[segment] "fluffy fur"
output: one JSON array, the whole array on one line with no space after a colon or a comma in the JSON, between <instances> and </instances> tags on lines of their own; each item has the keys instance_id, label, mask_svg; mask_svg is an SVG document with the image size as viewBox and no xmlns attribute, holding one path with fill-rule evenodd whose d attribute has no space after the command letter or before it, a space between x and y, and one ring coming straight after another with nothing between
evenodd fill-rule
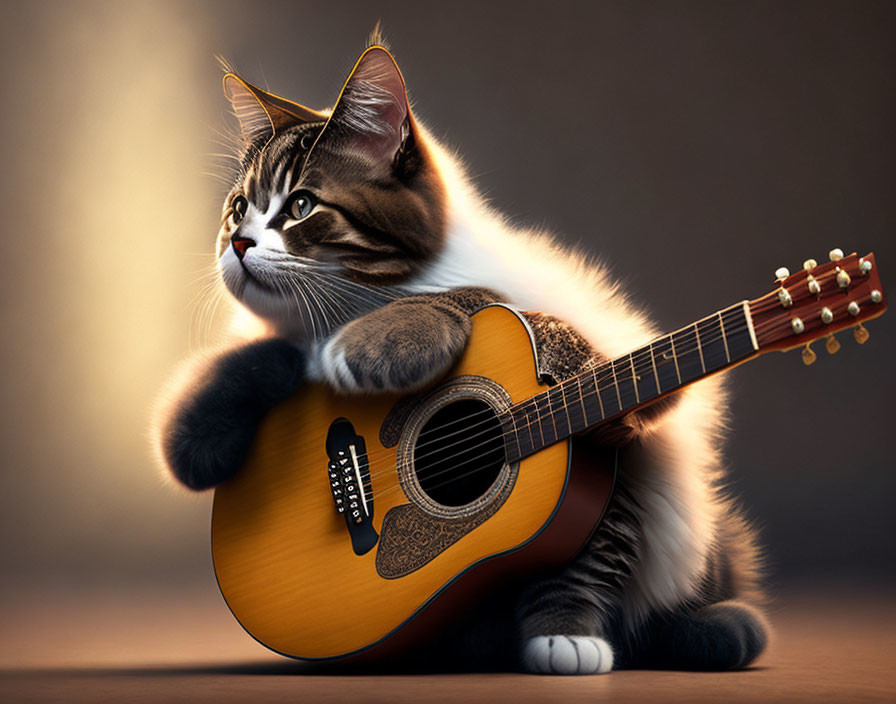
<instances>
[{"instance_id":1,"label":"fluffy fur","mask_svg":"<svg viewBox=\"0 0 896 704\"><path fill-rule=\"evenodd\" d=\"M238 109L250 123L242 168L225 203L219 246L221 273L230 291L266 323L270 336L289 342L265 341L214 360L198 384L184 391L169 416L163 432L165 457L178 479L194 489L211 486L237 472L263 412L297 389L303 375L349 392L414 389L440 376L464 349L472 308L458 304L457 291L477 286L525 311L547 311L564 323L594 358L614 358L646 343L659 333L602 266L562 248L546 234L512 227L490 208L467 177L461 162L438 143L412 115L399 71L385 49L365 52L333 110L317 113L247 87L266 113L259 113L241 92ZM649 666L707 669L742 667L755 660L769 638L759 610L758 558L754 533L722 489L721 441L727 407L722 383L717 377L689 386L659 410L626 419L626 432L600 439L626 445L618 490L606 517L588 547L573 564L537 583L519 585L512 606L495 605L446 634L452 655L517 664L534 673L598 674L616 667ZM314 208L308 216L291 217L289 200L306 191L314 196ZM229 243L236 238L251 238L252 247L241 254ZM244 217L233 216L238 198L247 198Z\"/></svg>"}]
</instances>

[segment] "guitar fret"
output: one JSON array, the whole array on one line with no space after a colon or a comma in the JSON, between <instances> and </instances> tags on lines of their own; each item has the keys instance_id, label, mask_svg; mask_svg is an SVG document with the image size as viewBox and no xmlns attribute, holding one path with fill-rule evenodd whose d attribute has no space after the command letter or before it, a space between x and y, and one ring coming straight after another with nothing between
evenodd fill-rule
<instances>
[{"instance_id":1,"label":"guitar fret","mask_svg":"<svg viewBox=\"0 0 896 704\"><path fill-rule=\"evenodd\" d=\"M702 358L696 336L696 326L690 325L672 334L672 344L676 352L677 367L680 383L685 384L695 380L704 375Z\"/></svg>"},{"instance_id":2,"label":"guitar fret","mask_svg":"<svg viewBox=\"0 0 896 704\"><path fill-rule=\"evenodd\" d=\"M597 375L597 368L593 367L590 371L590 380L586 380L585 384L583 388L586 395L586 404L590 405L590 412L591 422L595 423L606 418L599 390L599 381ZM594 390L589 390L587 385L590 384ZM595 420L596 416L599 416L599 420Z\"/></svg>"},{"instance_id":3,"label":"guitar fret","mask_svg":"<svg viewBox=\"0 0 896 704\"><path fill-rule=\"evenodd\" d=\"M653 349L653 342L648 345L650 353L651 359L651 363L653 368L654 376L656 382L657 392L658 395L662 395L662 390L660 386L659 376L657 370L655 357Z\"/></svg>"},{"instance_id":4,"label":"guitar fret","mask_svg":"<svg viewBox=\"0 0 896 704\"><path fill-rule=\"evenodd\" d=\"M729 354L721 335L720 319L715 316L696 322L697 334L702 343L701 355L704 374L723 368L730 362Z\"/></svg>"},{"instance_id":5,"label":"guitar fret","mask_svg":"<svg viewBox=\"0 0 896 704\"><path fill-rule=\"evenodd\" d=\"M671 350L671 338L667 336L655 342L652 346L658 354L654 358L656 362L658 373L659 386L661 390L661 394L665 394L679 386L678 375L676 367L675 367Z\"/></svg>"},{"instance_id":6,"label":"guitar fret","mask_svg":"<svg viewBox=\"0 0 896 704\"><path fill-rule=\"evenodd\" d=\"M523 457L522 446L521 448L519 433L516 424L516 420L513 411L513 406L509 410L508 416L512 427L511 433L516 443L518 455L516 459L519 459ZM508 449L508 455L510 454L509 447Z\"/></svg>"},{"instance_id":7,"label":"guitar fret","mask_svg":"<svg viewBox=\"0 0 896 704\"><path fill-rule=\"evenodd\" d=\"M566 397L565 388L565 384L562 383L558 385L561 391L562 402L567 424L568 431L571 433L574 432L572 421L569 414L569 409Z\"/></svg>"},{"instance_id":8,"label":"guitar fret","mask_svg":"<svg viewBox=\"0 0 896 704\"><path fill-rule=\"evenodd\" d=\"M652 346L648 345L635 351L630 356L636 394L635 403L641 403L649 400L659 395L659 388L655 365L653 359Z\"/></svg>"},{"instance_id":9,"label":"guitar fret","mask_svg":"<svg viewBox=\"0 0 896 704\"><path fill-rule=\"evenodd\" d=\"M633 359L630 359L629 364L625 364L624 358L621 358L613 362L614 368L614 379L621 412L638 404L637 380L634 374L630 377L627 376L626 368L630 366L634 370ZM620 362L620 373L616 374L615 367L616 361Z\"/></svg>"},{"instance_id":10,"label":"guitar fret","mask_svg":"<svg viewBox=\"0 0 896 704\"><path fill-rule=\"evenodd\" d=\"M556 427L553 421L553 416L551 412L550 399L550 388L547 392L540 394L536 397L536 404L540 404L541 399L545 400L548 406L547 411L539 408L539 411L542 442L546 445L553 444L557 439L557 434ZM553 436L550 434L553 428Z\"/></svg>"},{"instance_id":11,"label":"guitar fret","mask_svg":"<svg viewBox=\"0 0 896 704\"><path fill-rule=\"evenodd\" d=\"M562 388L559 384L550 388L547 394L548 399L555 436L555 440L567 436L572 432L570 424L568 422L568 415L564 412L561 414L561 407L557 406L558 399L551 400L551 396L559 392L562 398L558 400L565 412L565 401L562 395ZM566 425L564 428L564 420L566 420Z\"/></svg>"},{"instance_id":12,"label":"guitar fret","mask_svg":"<svg viewBox=\"0 0 896 704\"><path fill-rule=\"evenodd\" d=\"M570 426L574 432L585 429L588 425L582 398L581 393L581 382L578 376L573 379L569 380L561 385L567 398L566 409L570 419ZM570 387L567 394L567 385ZM575 397L575 393L578 393L578 398ZM571 383L575 380L575 384Z\"/></svg>"},{"instance_id":13,"label":"guitar fret","mask_svg":"<svg viewBox=\"0 0 896 704\"><path fill-rule=\"evenodd\" d=\"M738 361L754 354L755 348L753 344L751 332L746 316L744 305L740 304L726 311L725 333L731 361Z\"/></svg>"},{"instance_id":14,"label":"guitar fret","mask_svg":"<svg viewBox=\"0 0 896 704\"><path fill-rule=\"evenodd\" d=\"M619 405L619 411L624 407L622 401L620 393L619 383L615 368L615 364L614 360L610 360L610 366L613 379L613 383L616 393L617 400Z\"/></svg>"},{"instance_id":15,"label":"guitar fret","mask_svg":"<svg viewBox=\"0 0 896 704\"><path fill-rule=\"evenodd\" d=\"M670 343L671 353L675 368L677 380L680 386L682 382L680 372L673 339L674 335L670 335L668 338Z\"/></svg>"},{"instance_id":16,"label":"guitar fret","mask_svg":"<svg viewBox=\"0 0 896 704\"><path fill-rule=\"evenodd\" d=\"M717 314L719 320L719 324L722 336L722 340L724 344L725 353L727 362L730 363L731 360L728 345L727 338L725 330L724 322L721 310Z\"/></svg>"},{"instance_id":17,"label":"guitar fret","mask_svg":"<svg viewBox=\"0 0 896 704\"><path fill-rule=\"evenodd\" d=\"M586 428L590 425L588 418L586 409L584 401L584 397L582 385L581 378L577 376L576 378L578 386L580 402L582 408L582 412Z\"/></svg>"},{"instance_id":18,"label":"guitar fret","mask_svg":"<svg viewBox=\"0 0 896 704\"><path fill-rule=\"evenodd\" d=\"M554 431L554 435L555 441L559 436L555 414L551 402L551 393L553 392L553 388L548 390L546 397L548 404L549 413Z\"/></svg>"},{"instance_id":19,"label":"guitar fret","mask_svg":"<svg viewBox=\"0 0 896 704\"><path fill-rule=\"evenodd\" d=\"M542 446L546 445L545 441L540 413L538 405L540 395L535 397L534 398L534 405L536 417L536 421L538 428Z\"/></svg>"},{"instance_id":20,"label":"guitar fret","mask_svg":"<svg viewBox=\"0 0 896 704\"><path fill-rule=\"evenodd\" d=\"M699 331L699 325L695 324L694 327L694 331L697 345L697 349L701 364L702 373L705 375L706 371L705 361L703 355L703 351L700 338Z\"/></svg>"},{"instance_id":21,"label":"guitar fret","mask_svg":"<svg viewBox=\"0 0 896 704\"><path fill-rule=\"evenodd\" d=\"M636 403L640 403L640 398L637 386L638 376L635 370L634 361L634 355L630 355L630 360L632 373L632 377L634 389L635 393Z\"/></svg>"},{"instance_id":22,"label":"guitar fret","mask_svg":"<svg viewBox=\"0 0 896 704\"><path fill-rule=\"evenodd\" d=\"M535 441L533 433L532 435L531 419L530 415L527 411L525 412L526 418L526 422L530 440L530 446L533 450L535 447Z\"/></svg>"},{"instance_id":23,"label":"guitar fret","mask_svg":"<svg viewBox=\"0 0 896 704\"><path fill-rule=\"evenodd\" d=\"M598 390L597 399L600 404L602 417L604 419L610 418L618 414L621 409L621 403L617 400L618 396L618 387L616 386L612 362L611 361L603 365L602 383L597 386Z\"/></svg>"}]
</instances>

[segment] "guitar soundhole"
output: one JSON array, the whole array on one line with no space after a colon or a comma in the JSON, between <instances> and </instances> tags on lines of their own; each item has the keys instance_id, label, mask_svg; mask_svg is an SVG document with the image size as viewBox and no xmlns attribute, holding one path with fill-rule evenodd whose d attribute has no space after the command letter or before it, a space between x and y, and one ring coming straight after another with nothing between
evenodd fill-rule
<instances>
[{"instance_id":1,"label":"guitar soundhole","mask_svg":"<svg viewBox=\"0 0 896 704\"><path fill-rule=\"evenodd\" d=\"M501 425L493 409L481 400L463 399L449 404L441 408L426 421L419 434L413 451L415 472L421 488L433 501L444 506L455 507L463 506L476 500L490 488L498 477L505 462L505 453Z\"/></svg>"}]
</instances>

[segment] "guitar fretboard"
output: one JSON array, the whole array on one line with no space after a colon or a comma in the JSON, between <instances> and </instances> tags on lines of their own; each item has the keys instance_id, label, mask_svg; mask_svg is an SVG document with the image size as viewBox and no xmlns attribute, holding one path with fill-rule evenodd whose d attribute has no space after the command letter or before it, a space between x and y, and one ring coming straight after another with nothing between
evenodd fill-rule
<instances>
[{"instance_id":1,"label":"guitar fretboard","mask_svg":"<svg viewBox=\"0 0 896 704\"><path fill-rule=\"evenodd\" d=\"M512 406L499 416L504 430L505 448L509 462L517 461L570 436L632 411L686 385L754 355L757 349L747 304L739 303L662 337L626 355L594 367L550 388L544 392Z\"/></svg>"}]
</instances>

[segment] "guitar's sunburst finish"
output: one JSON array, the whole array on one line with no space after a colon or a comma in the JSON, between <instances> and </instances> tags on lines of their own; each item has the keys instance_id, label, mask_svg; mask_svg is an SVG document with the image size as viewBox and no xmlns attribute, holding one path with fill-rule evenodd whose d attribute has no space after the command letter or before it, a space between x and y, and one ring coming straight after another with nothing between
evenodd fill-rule
<instances>
[{"instance_id":1,"label":"guitar's sunburst finish","mask_svg":"<svg viewBox=\"0 0 896 704\"><path fill-rule=\"evenodd\" d=\"M275 410L265 422L249 462L237 478L217 489L214 503L212 537L214 564L220 588L232 612L251 635L277 652L301 658L330 658L352 653L383 640L418 612L425 603L473 564L526 543L545 527L563 497L569 470L569 442L561 442L521 461L513 492L495 514L422 567L399 579L382 579L375 566L377 547L360 557L353 552L344 518L335 511L327 476L326 434L332 421L341 416L349 419L366 441L371 468L375 507L373 525L379 533L389 508L410 502L402 490L385 491L398 481L395 471L376 473L384 467L395 467L395 448L385 449L379 442L381 424L398 399L394 396L336 397L323 386L313 386ZM467 350L452 375L480 375L499 383L516 403L542 391L528 328L515 313L498 306L484 309L473 317L473 332ZM594 526L603 504L586 508L592 515L588 525ZM578 545L590 532L578 530ZM611 483L603 482L605 500Z\"/></svg>"}]
</instances>

